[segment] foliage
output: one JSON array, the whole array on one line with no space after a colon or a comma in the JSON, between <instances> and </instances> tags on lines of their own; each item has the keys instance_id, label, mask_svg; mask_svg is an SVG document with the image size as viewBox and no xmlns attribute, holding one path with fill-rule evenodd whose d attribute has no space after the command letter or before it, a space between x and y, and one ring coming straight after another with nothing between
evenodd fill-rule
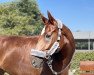
<instances>
[{"instance_id":1,"label":"foliage","mask_svg":"<svg viewBox=\"0 0 94 75\"><path fill-rule=\"evenodd\" d=\"M5 35L32 35L39 34L43 26L41 25L43 25L41 20L40 13L38 7L38 6L35 0L18 0L20 1L11 2L13 3L0 4L0 34Z\"/></svg>"}]
</instances>

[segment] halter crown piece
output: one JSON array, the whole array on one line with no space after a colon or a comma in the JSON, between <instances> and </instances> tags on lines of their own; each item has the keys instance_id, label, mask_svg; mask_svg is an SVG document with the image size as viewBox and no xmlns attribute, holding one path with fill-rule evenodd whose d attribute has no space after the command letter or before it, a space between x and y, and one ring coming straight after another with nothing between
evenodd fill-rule
<instances>
[{"instance_id":1,"label":"halter crown piece","mask_svg":"<svg viewBox=\"0 0 94 75\"><path fill-rule=\"evenodd\" d=\"M33 49L31 49L31 55L34 56L48 59L48 62L47 63L51 70L53 74L58 75L56 74L61 74L57 72L52 69L52 61L51 57L56 51L57 53L58 48L60 48L59 45L59 43L61 35L61 31L63 27L63 26L62 22L58 19L55 21L57 21L57 25L59 30L58 31L58 36L57 40L47 52L37 50ZM45 27L44 27L41 33L41 35L44 33L45 29Z\"/></svg>"}]
</instances>

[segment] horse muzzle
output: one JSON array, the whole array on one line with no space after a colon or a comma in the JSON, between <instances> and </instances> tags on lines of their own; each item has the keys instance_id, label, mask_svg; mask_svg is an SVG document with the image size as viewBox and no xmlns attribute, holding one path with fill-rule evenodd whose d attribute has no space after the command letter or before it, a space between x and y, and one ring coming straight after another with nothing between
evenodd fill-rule
<instances>
[{"instance_id":1,"label":"horse muzzle","mask_svg":"<svg viewBox=\"0 0 94 75\"><path fill-rule=\"evenodd\" d=\"M43 58L39 58L39 57L32 56L32 60L33 59L31 63L32 63L32 64L35 68L39 68L43 67L44 62Z\"/></svg>"}]
</instances>

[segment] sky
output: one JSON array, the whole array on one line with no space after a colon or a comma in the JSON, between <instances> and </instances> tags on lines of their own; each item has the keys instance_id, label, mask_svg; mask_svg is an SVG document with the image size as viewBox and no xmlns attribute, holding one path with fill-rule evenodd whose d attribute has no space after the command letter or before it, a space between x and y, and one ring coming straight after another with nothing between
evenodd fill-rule
<instances>
[{"instance_id":1,"label":"sky","mask_svg":"<svg viewBox=\"0 0 94 75\"><path fill-rule=\"evenodd\" d=\"M69 28L73 31L75 32L76 31L94 31L94 0L37 0L37 4L38 2L39 9L44 16L47 17L47 10L50 11L50 12L55 19L59 19ZM3 2L8 2L13 0L0 0L1 4Z\"/></svg>"},{"instance_id":2,"label":"sky","mask_svg":"<svg viewBox=\"0 0 94 75\"><path fill-rule=\"evenodd\" d=\"M37 2L39 6L39 8L44 15L45 16L47 17L47 10L51 12L51 13L56 19L60 19L63 23L73 31L94 31L94 0L38 0Z\"/></svg>"},{"instance_id":3,"label":"sky","mask_svg":"<svg viewBox=\"0 0 94 75\"><path fill-rule=\"evenodd\" d=\"M12 0L0 0L0 3L9 2L14 1Z\"/></svg>"}]
</instances>

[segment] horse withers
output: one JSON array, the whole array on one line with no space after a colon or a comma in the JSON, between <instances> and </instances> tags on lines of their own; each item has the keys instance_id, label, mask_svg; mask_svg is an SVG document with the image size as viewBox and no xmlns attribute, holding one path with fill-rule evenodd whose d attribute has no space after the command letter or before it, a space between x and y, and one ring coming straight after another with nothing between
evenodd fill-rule
<instances>
[{"instance_id":1,"label":"horse withers","mask_svg":"<svg viewBox=\"0 0 94 75\"><path fill-rule=\"evenodd\" d=\"M48 18L50 19L48 19L43 16L42 15L42 19L44 23L44 25L45 25L42 33L38 40L38 44L37 42L35 49L32 49L31 52L32 57L33 55L32 61L33 59L33 64L35 67L35 68L39 67L40 69L42 63L42 69L43 67L41 74L39 75L68 75L68 72L71 60L75 51L75 44L73 36L70 30L59 20L54 19L50 13L49 11L48 13ZM42 61L40 62L37 61Z\"/></svg>"}]
</instances>

